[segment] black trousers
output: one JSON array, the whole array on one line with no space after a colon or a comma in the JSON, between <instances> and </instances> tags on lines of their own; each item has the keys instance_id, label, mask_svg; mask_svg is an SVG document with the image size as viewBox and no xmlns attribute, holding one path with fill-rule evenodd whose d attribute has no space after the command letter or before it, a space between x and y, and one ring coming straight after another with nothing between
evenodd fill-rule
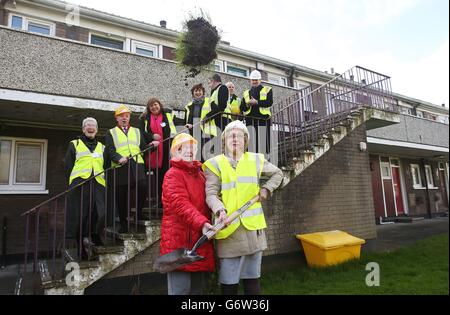
<instances>
[{"instance_id":1,"label":"black trousers","mask_svg":"<svg viewBox=\"0 0 450 315\"><path fill-rule=\"evenodd\" d=\"M246 124L249 130L250 136L249 151L260 153L262 153L266 155L270 154L271 146L271 119L266 120L262 119L261 120L249 118L245 118Z\"/></svg>"},{"instance_id":2,"label":"black trousers","mask_svg":"<svg viewBox=\"0 0 450 315\"><path fill-rule=\"evenodd\" d=\"M101 234L105 225L105 188L95 180L91 180L92 188L90 183L85 184L69 193L67 203L66 226L66 238L71 239L78 239L80 236L80 229L82 237L89 237L93 234ZM72 182L71 187L75 186L82 181L77 179ZM91 235L89 235L89 231L91 231ZM79 227L81 223L82 228Z\"/></svg>"},{"instance_id":3,"label":"black trousers","mask_svg":"<svg viewBox=\"0 0 450 315\"><path fill-rule=\"evenodd\" d=\"M121 228L126 229L128 225L127 216L128 218L128 185L118 185L116 188L116 200L120 222ZM146 191L147 189L146 182L141 180L142 181L138 181L137 194L138 192L138 198L136 207L137 211L137 216L142 215L142 210L146 197ZM130 191L131 198L130 203L131 205L131 200L135 200L135 191L133 194L133 188L135 188L135 182L134 181L130 182L130 186L131 184Z\"/></svg>"}]
</instances>

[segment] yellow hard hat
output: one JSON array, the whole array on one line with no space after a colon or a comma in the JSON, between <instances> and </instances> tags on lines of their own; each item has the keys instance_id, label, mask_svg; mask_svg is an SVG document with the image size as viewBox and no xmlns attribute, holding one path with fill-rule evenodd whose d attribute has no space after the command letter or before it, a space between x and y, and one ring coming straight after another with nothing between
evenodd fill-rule
<instances>
[{"instance_id":1,"label":"yellow hard hat","mask_svg":"<svg viewBox=\"0 0 450 315\"><path fill-rule=\"evenodd\" d=\"M130 113L130 114L132 113L130 109L125 105L123 105L123 104L119 106L115 111L115 116L122 115L120 114L126 113Z\"/></svg>"},{"instance_id":2,"label":"yellow hard hat","mask_svg":"<svg viewBox=\"0 0 450 315\"><path fill-rule=\"evenodd\" d=\"M197 140L190 135L185 133L181 133L177 135L174 138L172 142L171 149L171 154L174 155L176 151L183 143L189 142L195 145L197 145Z\"/></svg>"}]
</instances>

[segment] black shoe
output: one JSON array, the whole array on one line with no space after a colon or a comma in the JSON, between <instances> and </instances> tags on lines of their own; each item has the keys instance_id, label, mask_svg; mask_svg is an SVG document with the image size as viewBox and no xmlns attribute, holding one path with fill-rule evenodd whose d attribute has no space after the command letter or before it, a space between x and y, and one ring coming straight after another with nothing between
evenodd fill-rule
<instances>
[{"instance_id":1,"label":"black shoe","mask_svg":"<svg viewBox=\"0 0 450 315\"><path fill-rule=\"evenodd\" d=\"M104 244L100 236L101 235L96 234L92 234L92 237L91 237L93 245L96 246L104 246Z\"/></svg>"}]
</instances>

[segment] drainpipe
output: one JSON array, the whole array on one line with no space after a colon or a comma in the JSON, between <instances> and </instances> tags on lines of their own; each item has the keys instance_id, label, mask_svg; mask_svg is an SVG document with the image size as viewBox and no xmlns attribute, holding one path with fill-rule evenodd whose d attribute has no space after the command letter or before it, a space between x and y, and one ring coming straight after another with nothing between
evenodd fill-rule
<instances>
[{"instance_id":1,"label":"drainpipe","mask_svg":"<svg viewBox=\"0 0 450 315\"><path fill-rule=\"evenodd\" d=\"M3 219L2 232L2 255L1 268L3 269L6 265L6 246L7 224L7 217L4 217Z\"/></svg>"},{"instance_id":2,"label":"drainpipe","mask_svg":"<svg viewBox=\"0 0 450 315\"><path fill-rule=\"evenodd\" d=\"M295 68L293 67L291 67L290 70L289 78L291 86L292 87L296 88L295 87L294 80L294 76Z\"/></svg>"},{"instance_id":3,"label":"drainpipe","mask_svg":"<svg viewBox=\"0 0 450 315\"><path fill-rule=\"evenodd\" d=\"M426 172L425 167L425 159L422 158L420 161L421 161L421 165L423 176L424 180L425 178L426 197L426 203L428 215L430 219L432 218L431 207L431 203L429 194L428 181Z\"/></svg>"}]
</instances>

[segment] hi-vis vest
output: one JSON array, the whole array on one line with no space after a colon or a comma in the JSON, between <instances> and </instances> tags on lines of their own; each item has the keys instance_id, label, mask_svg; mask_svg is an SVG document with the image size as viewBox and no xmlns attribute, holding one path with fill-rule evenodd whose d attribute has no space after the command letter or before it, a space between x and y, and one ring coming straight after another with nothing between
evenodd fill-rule
<instances>
[{"instance_id":1,"label":"hi-vis vest","mask_svg":"<svg viewBox=\"0 0 450 315\"><path fill-rule=\"evenodd\" d=\"M177 131L173 121L173 118L172 113L168 112L164 112L166 113L163 113L166 117L169 124L170 130L170 136L171 138L175 136L177 133ZM144 130L147 131L148 124L148 120L144 118Z\"/></svg>"},{"instance_id":2,"label":"hi-vis vest","mask_svg":"<svg viewBox=\"0 0 450 315\"><path fill-rule=\"evenodd\" d=\"M237 164L236 169L233 168L225 155L220 155L206 161L203 165L203 169L208 168L221 179L221 192L222 200L229 216L234 212L255 196L259 194L260 189L259 182L264 163L264 154L245 152ZM234 220L229 226L219 231L215 238L220 239L226 238L230 235L242 224L247 230L256 230L263 229L267 227L261 204L260 202L256 202L239 217Z\"/></svg>"},{"instance_id":3,"label":"hi-vis vest","mask_svg":"<svg viewBox=\"0 0 450 315\"><path fill-rule=\"evenodd\" d=\"M218 104L218 91L220 87L219 85L214 91L211 96L211 103L214 102L217 106ZM230 108L227 106L224 111L222 116L226 118L230 118L230 115L227 115L231 113L231 112Z\"/></svg>"},{"instance_id":4,"label":"hi-vis vest","mask_svg":"<svg viewBox=\"0 0 450 315\"><path fill-rule=\"evenodd\" d=\"M84 143L83 141L79 140L73 140L70 142L74 145L76 152L76 157L75 161L74 166L70 175L69 182L69 186L73 181L74 179L79 177L83 179L88 179L94 172L94 176L105 171L103 166L104 162L103 155L104 149L104 145L100 142L98 142L94 152L91 152ZM98 183L105 186L105 178L103 173L95 178Z\"/></svg>"},{"instance_id":5,"label":"hi-vis vest","mask_svg":"<svg viewBox=\"0 0 450 315\"><path fill-rule=\"evenodd\" d=\"M205 123L201 123L201 129L204 134L208 135L217 136L217 130L216 126L215 121L214 119L210 119L209 121ZM211 110L210 104L209 102L209 98L205 97L200 116L200 120L203 121L206 116ZM189 109L193 102L192 101L185 107L186 111L186 117L189 117L190 110Z\"/></svg>"},{"instance_id":6,"label":"hi-vis vest","mask_svg":"<svg viewBox=\"0 0 450 315\"><path fill-rule=\"evenodd\" d=\"M263 86L262 90L261 88L260 94L259 101L263 101L267 99L267 95L271 89L271 87L267 87ZM260 114L263 115L269 115L270 118L271 116L271 112L269 107L259 107ZM245 90L243 94L244 99L246 104L248 104L249 103L251 98L250 97L249 90ZM251 107L246 111L243 113L246 115L250 114L251 108Z\"/></svg>"},{"instance_id":7,"label":"hi-vis vest","mask_svg":"<svg viewBox=\"0 0 450 315\"><path fill-rule=\"evenodd\" d=\"M240 105L241 101L238 97L234 98L231 102L231 98L230 96L228 100L228 104L227 107L228 107L231 114L239 115L240 113ZM234 119L233 117L232 119Z\"/></svg>"},{"instance_id":8,"label":"hi-vis vest","mask_svg":"<svg viewBox=\"0 0 450 315\"><path fill-rule=\"evenodd\" d=\"M140 130L130 126L126 136L120 128L116 126L115 128L110 129L110 133L111 133L116 150L117 153L124 157L128 157L137 154L134 158L133 159L139 163L143 164L144 162L143 158L142 158L141 154L138 154L141 150L140 149ZM113 167L119 164L112 162Z\"/></svg>"}]
</instances>

